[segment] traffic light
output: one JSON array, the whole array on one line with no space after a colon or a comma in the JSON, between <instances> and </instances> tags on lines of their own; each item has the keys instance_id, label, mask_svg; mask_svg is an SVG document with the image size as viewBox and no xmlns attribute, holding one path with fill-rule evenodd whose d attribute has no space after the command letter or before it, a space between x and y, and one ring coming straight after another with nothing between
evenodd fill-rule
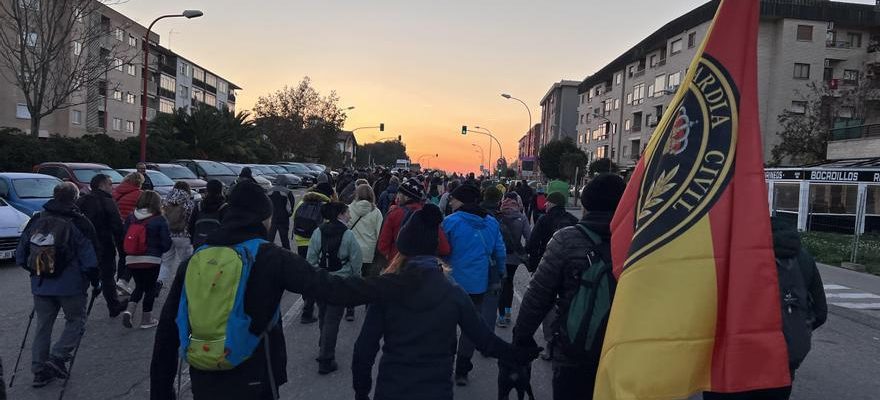
<instances>
[{"instance_id":1,"label":"traffic light","mask_svg":"<svg viewBox=\"0 0 880 400\"><path fill-rule=\"evenodd\" d=\"M402 142L402 135L398 135L397 140L398 138L398 142Z\"/></svg>"},{"instance_id":2,"label":"traffic light","mask_svg":"<svg viewBox=\"0 0 880 400\"><path fill-rule=\"evenodd\" d=\"M465 124L464 126L463 124L461 134L463 135L467 135L468 128Z\"/></svg>"},{"instance_id":3,"label":"traffic light","mask_svg":"<svg viewBox=\"0 0 880 400\"><path fill-rule=\"evenodd\" d=\"M384 132L384 123L380 123L380 124L379 128L380 132Z\"/></svg>"}]
</instances>

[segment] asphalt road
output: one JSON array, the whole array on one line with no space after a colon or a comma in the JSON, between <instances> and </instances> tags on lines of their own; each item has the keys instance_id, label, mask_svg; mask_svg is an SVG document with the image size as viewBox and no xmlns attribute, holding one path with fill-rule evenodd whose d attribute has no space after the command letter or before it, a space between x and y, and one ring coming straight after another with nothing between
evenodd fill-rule
<instances>
[{"instance_id":1,"label":"asphalt road","mask_svg":"<svg viewBox=\"0 0 880 400\"><path fill-rule=\"evenodd\" d=\"M873 400L880 398L880 323L880 310L856 306L851 303L870 304L879 302L873 296L880 296L880 278L824 266L821 270L828 294L838 295L828 299L848 306L831 305L828 323L815 333L812 352L798 372L793 398L799 400L824 400L828 399ZM147 399L149 395L149 363L154 330L124 329L119 318L110 320L103 299L99 299L86 328L86 332L65 398L72 400L131 399ZM337 351L340 370L328 376L319 376L314 359L317 355L318 329L316 325L300 325L298 318L301 305L298 294L286 294L282 306L287 343L289 383L282 387L281 394L284 399L306 399L338 400L354 398L351 387L350 356L364 313L363 307L358 308L356 322L342 321ZM2 299L0 310L0 353L8 382L32 305L26 272L8 263L0 264L0 292ZM471 375L471 385L455 390L458 399L496 399L496 367L493 360L484 359L477 353L474 358L476 369ZM31 336L28 340L14 388L9 392L10 400L55 399L60 389L58 381L43 389L31 389L30 356ZM551 373L549 363L539 360L533 366L533 384L537 399L552 399L550 384ZM524 293L529 275L521 268L515 285L519 294ZM510 329L497 329L497 334L509 340ZM64 320L59 319L56 328L56 336Z\"/></svg>"}]
</instances>

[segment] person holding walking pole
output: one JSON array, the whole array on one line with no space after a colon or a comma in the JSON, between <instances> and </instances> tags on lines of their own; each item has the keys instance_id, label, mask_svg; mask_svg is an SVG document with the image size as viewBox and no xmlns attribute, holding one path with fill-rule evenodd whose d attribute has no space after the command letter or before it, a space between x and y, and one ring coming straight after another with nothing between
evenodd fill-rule
<instances>
[{"instance_id":1,"label":"person holding walking pole","mask_svg":"<svg viewBox=\"0 0 880 400\"><path fill-rule=\"evenodd\" d=\"M16 264L29 271L34 302L34 312L37 320L32 348L32 371L34 375L33 387L44 387L56 378L67 379L69 374L67 365L83 333L86 316L87 290L90 283L97 288L100 282L95 249L96 235L93 225L78 209L75 204L79 194L78 186L68 181L55 186L53 198L44 205L44 210L34 216L24 230L16 252ZM64 312L65 326L56 343L52 347L51 340L53 326L60 310Z\"/></svg>"}]
</instances>

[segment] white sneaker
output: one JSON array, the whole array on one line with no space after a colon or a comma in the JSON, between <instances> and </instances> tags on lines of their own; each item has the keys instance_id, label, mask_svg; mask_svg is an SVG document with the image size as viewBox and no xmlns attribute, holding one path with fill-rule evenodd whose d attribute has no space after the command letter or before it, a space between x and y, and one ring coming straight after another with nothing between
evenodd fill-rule
<instances>
[{"instance_id":1,"label":"white sneaker","mask_svg":"<svg viewBox=\"0 0 880 400\"><path fill-rule=\"evenodd\" d=\"M157 319L153 319L152 317L152 313L150 312L144 312L142 316L142 321L140 325L140 329L149 329L157 326L159 322Z\"/></svg>"}]
</instances>

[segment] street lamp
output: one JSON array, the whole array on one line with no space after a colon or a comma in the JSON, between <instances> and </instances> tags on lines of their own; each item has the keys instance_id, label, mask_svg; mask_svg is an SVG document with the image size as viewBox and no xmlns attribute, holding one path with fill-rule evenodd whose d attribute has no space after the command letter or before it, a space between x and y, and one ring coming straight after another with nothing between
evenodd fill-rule
<instances>
[{"instance_id":1,"label":"street lamp","mask_svg":"<svg viewBox=\"0 0 880 400\"><path fill-rule=\"evenodd\" d=\"M430 157L439 158L439 154L426 154L419 156L417 159L418 163L421 164L421 160L427 157Z\"/></svg>"},{"instance_id":2,"label":"street lamp","mask_svg":"<svg viewBox=\"0 0 880 400\"><path fill-rule=\"evenodd\" d=\"M501 94L501 96L507 99L511 100L515 100L521 103L526 109L528 113L529 119L529 124L527 132L532 129L532 117L530 109L528 105L523 101L519 99L508 94Z\"/></svg>"},{"instance_id":3,"label":"street lamp","mask_svg":"<svg viewBox=\"0 0 880 400\"><path fill-rule=\"evenodd\" d=\"M202 11L198 10L186 10L179 14L171 14L158 17L150 24L143 40L143 69L142 76L143 82L141 126L140 133L140 162L146 162L146 156L147 108L147 90L149 72L148 68L149 44L149 39L152 28L156 22L162 19L171 18L184 17L188 19L198 18L204 15Z\"/></svg>"},{"instance_id":4,"label":"street lamp","mask_svg":"<svg viewBox=\"0 0 880 400\"><path fill-rule=\"evenodd\" d=\"M503 149L499 140L493 135L485 128L475 127L475 129L481 129L486 131L488 132L484 132L475 130L472 131L474 132L488 136L495 141L499 148L500 154L500 158L504 159L503 153ZM490 163L492 163L491 156L491 140L490 143Z\"/></svg>"},{"instance_id":5,"label":"street lamp","mask_svg":"<svg viewBox=\"0 0 880 400\"><path fill-rule=\"evenodd\" d=\"M472 143L472 146L476 147L475 152L479 152L481 156L481 170L485 163L485 158L484 154L483 149L482 147L474 143Z\"/></svg>"}]
</instances>

